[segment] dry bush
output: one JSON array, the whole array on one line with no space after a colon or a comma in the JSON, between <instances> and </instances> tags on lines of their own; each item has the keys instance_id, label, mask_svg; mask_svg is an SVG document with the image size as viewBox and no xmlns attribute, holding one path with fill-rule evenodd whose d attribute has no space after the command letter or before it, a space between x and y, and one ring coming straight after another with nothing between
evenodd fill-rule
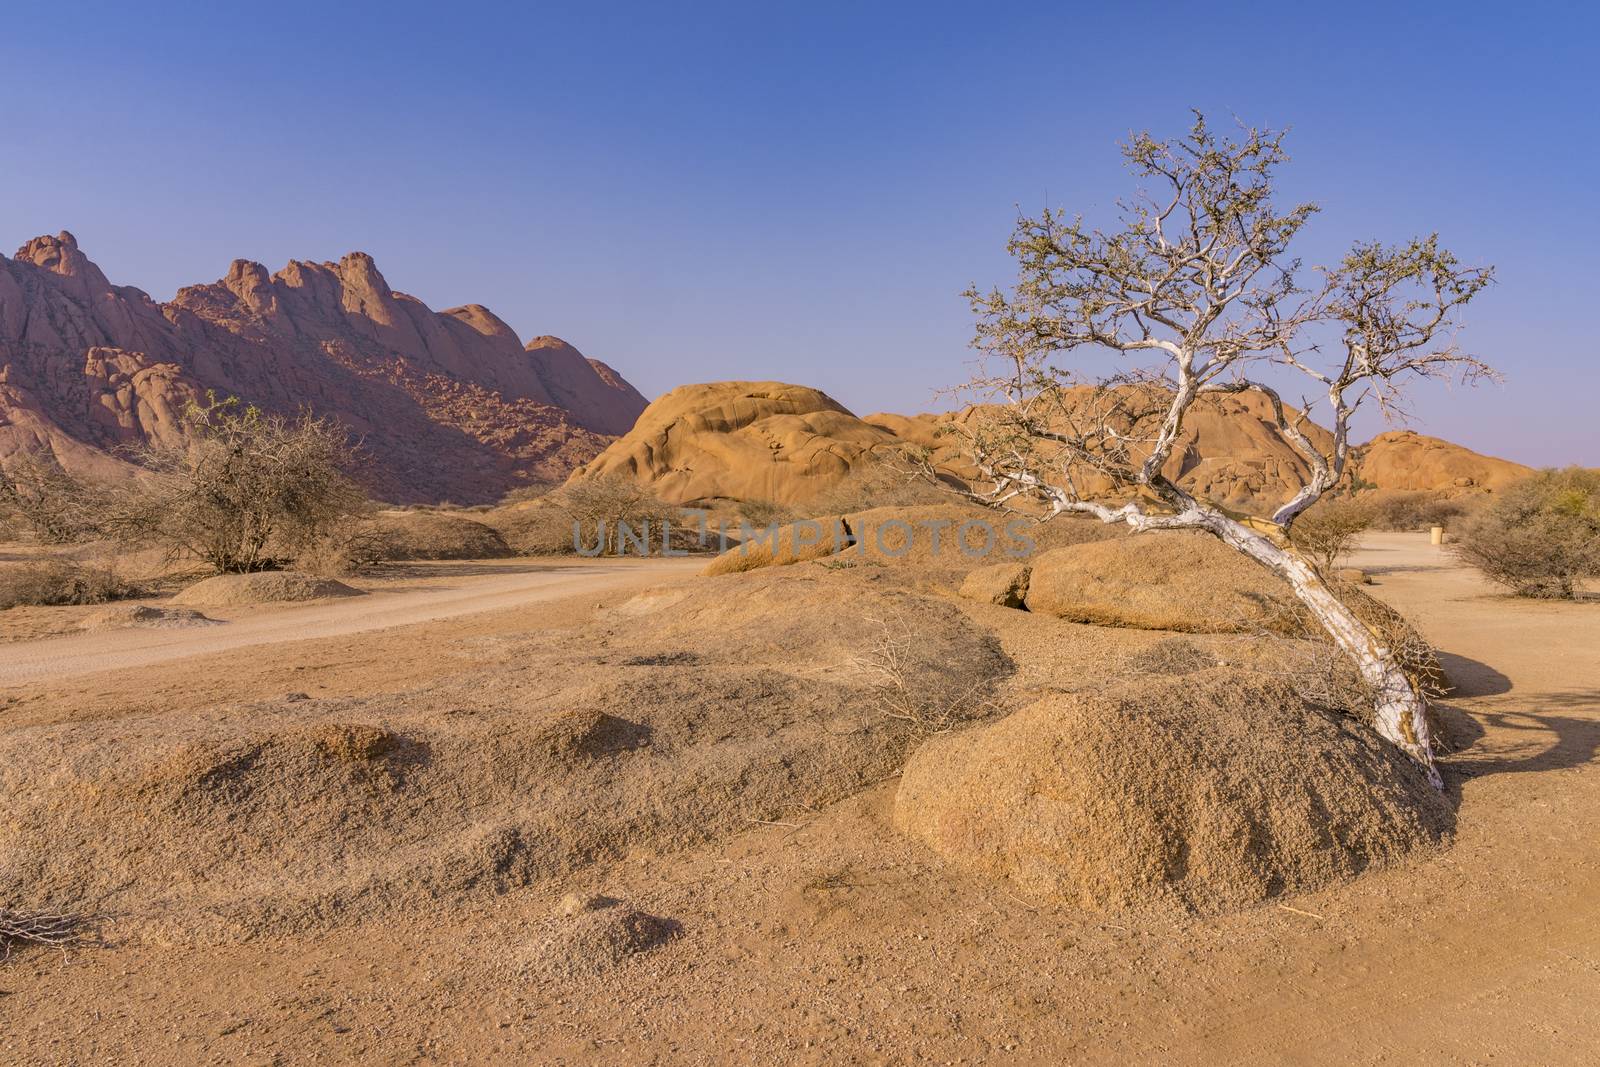
<instances>
[{"instance_id":1,"label":"dry bush","mask_svg":"<svg viewBox=\"0 0 1600 1067\"><path fill-rule=\"evenodd\" d=\"M363 522L357 533L364 533L371 541L370 549L378 559L395 561L485 559L502 558L513 554L501 534L490 525L461 515L427 511L412 511L396 514L379 514Z\"/></svg>"},{"instance_id":2,"label":"dry bush","mask_svg":"<svg viewBox=\"0 0 1600 1067\"><path fill-rule=\"evenodd\" d=\"M98 532L95 490L72 476L51 456L28 453L16 457L9 469L0 472L0 520L11 526L19 526L30 532L36 541L47 544L65 544L85 540Z\"/></svg>"},{"instance_id":3,"label":"dry bush","mask_svg":"<svg viewBox=\"0 0 1600 1067\"><path fill-rule=\"evenodd\" d=\"M506 507L532 502L543 498L560 487L561 482L552 480L536 480L511 490L500 499L499 506Z\"/></svg>"},{"instance_id":4,"label":"dry bush","mask_svg":"<svg viewBox=\"0 0 1600 1067\"><path fill-rule=\"evenodd\" d=\"M1449 527L1471 514L1477 503L1477 497L1452 496L1437 492L1419 491L1377 492L1363 497L1362 503L1369 508L1372 528L1388 531L1409 532L1427 530L1435 526Z\"/></svg>"},{"instance_id":5,"label":"dry bush","mask_svg":"<svg viewBox=\"0 0 1600 1067\"><path fill-rule=\"evenodd\" d=\"M1339 558L1352 549L1361 535L1373 525L1373 511L1363 502L1347 498L1330 497L1318 502L1295 519L1290 530L1290 538L1295 548L1312 562L1323 575L1333 572Z\"/></svg>"},{"instance_id":6,"label":"dry bush","mask_svg":"<svg viewBox=\"0 0 1600 1067\"><path fill-rule=\"evenodd\" d=\"M303 546L293 561L293 569L324 577L341 577L356 574L388 559L389 542L374 525L358 516L352 515L335 520Z\"/></svg>"},{"instance_id":7,"label":"dry bush","mask_svg":"<svg viewBox=\"0 0 1600 1067\"><path fill-rule=\"evenodd\" d=\"M648 530L648 548L659 551L664 524L671 524L675 548L699 548L696 528L684 525L679 510L634 481L612 476L574 481L543 495L533 507L503 508L484 515L483 522L494 529L513 553L522 556L565 555L577 553L579 541L584 551L591 552L598 545L601 555L637 551L632 540L621 537L621 524L626 524L636 538Z\"/></svg>"},{"instance_id":8,"label":"dry bush","mask_svg":"<svg viewBox=\"0 0 1600 1067\"><path fill-rule=\"evenodd\" d=\"M190 557L203 561L220 573L248 572L276 567L305 551L336 523L361 509L366 497L344 473L354 459L345 431L333 421L305 416L289 419L214 399L206 405L192 405L185 414L193 434L187 446L150 446L140 457L151 475L121 492L113 520L117 533L164 546L172 557Z\"/></svg>"},{"instance_id":9,"label":"dry bush","mask_svg":"<svg viewBox=\"0 0 1600 1067\"><path fill-rule=\"evenodd\" d=\"M1249 662L1254 670L1286 683L1308 705L1365 721L1377 695L1364 679L1350 656L1331 641L1306 607L1295 601L1274 606L1266 618L1240 618L1239 650L1228 656L1229 662ZM1417 692L1429 705L1429 725L1441 745L1445 736L1431 703L1450 692L1450 684L1438 659L1436 650L1401 613L1347 582L1331 581L1328 587L1378 639L1409 678Z\"/></svg>"},{"instance_id":10,"label":"dry bush","mask_svg":"<svg viewBox=\"0 0 1600 1067\"><path fill-rule=\"evenodd\" d=\"M739 503L737 507L738 516L755 528L763 529L776 525L784 525L793 521L796 516L791 508L770 500L747 500Z\"/></svg>"},{"instance_id":11,"label":"dry bush","mask_svg":"<svg viewBox=\"0 0 1600 1067\"><path fill-rule=\"evenodd\" d=\"M1121 673L1125 676L1136 677L1156 675L1182 675L1212 668L1218 665L1217 657L1187 638L1170 637L1161 639L1131 654L1125 662Z\"/></svg>"},{"instance_id":12,"label":"dry bush","mask_svg":"<svg viewBox=\"0 0 1600 1067\"><path fill-rule=\"evenodd\" d=\"M907 626L893 627L885 620L871 619L878 632L862 652L855 657L854 665L869 677L888 717L907 722L920 733L942 732L974 717L973 705L987 684L981 679L959 685L948 675L929 671L926 654L921 650L918 635Z\"/></svg>"},{"instance_id":13,"label":"dry bush","mask_svg":"<svg viewBox=\"0 0 1600 1067\"><path fill-rule=\"evenodd\" d=\"M569 483L549 496L550 503L566 515L568 540L580 539L585 552L596 546L603 555L619 555L634 549L631 541L623 536L623 525L638 536L648 532L648 547L660 546L659 533L667 523L678 526L679 509L662 500L647 488L629 479L614 477L597 477Z\"/></svg>"},{"instance_id":14,"label":"dry bush","mask_svg":"<svg viewBox=\"0 0 1600 1067\"><path fill-rule=\"evenodd\" d=\"M93 942L93 938L81 916L61 912L21 911L0 906L0 962L9 959L13 943L29 943L65 949L71 946Z\"/></svg>"},{"instance_id":15,"label":"dry bush","mask_svg":"<svg viewBox=\"0 0 1600 1067\"><path fill-rule=\"evenodd\" d=\"M950 495L939 488L909 461L902 463L890 458L880 458L875 461L856 467L837 483L799 507L806 517L848 514L883 507L905 507L949 503Z\"/></svg>"},{"instance_id":16,"label":"dry bush","mask_svg":"<svg viewBox=\"0 0 1600 1067\"><path fill-rule=\"evenodd\" d=\"M519 556L569 555L574 553L572 519L567 512L551 504L543 504L532 507L501 510L486 515L484 521L495 528L513 553Z\"/></svg>"},{"instance_id":17,"label":"dry bush","mask_svg":"<svg viewBox=\"0 0 1600 1067\"><path fill-rule=\"evenodd\" d=\"M1600 471L1575 468L1542 471L1498 493L1492 503L1459 531L1454 551L1459 557L1480 569L1489 579L1527 597L1572 599L1578 595L1582 580L1600 576Z\"/></svg>"},{"instance_id":18,"label":"dry bush","mask_svg":"<svg viewBox=\"0 0 1600 1067\"><path fill-rule=\"evenodd\" d=\"M33 561L0 569L0 609L26 606L87 605L144 595L146 590L122 577L114 562L94 562L58 558Z\"/></svg>"}]
</instances>

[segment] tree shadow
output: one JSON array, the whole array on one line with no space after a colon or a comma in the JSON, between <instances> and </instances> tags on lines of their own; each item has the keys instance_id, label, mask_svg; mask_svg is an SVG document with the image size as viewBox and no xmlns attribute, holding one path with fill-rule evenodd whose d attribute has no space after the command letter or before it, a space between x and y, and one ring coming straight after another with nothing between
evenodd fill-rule
<instances>
[{"instance_id":1,"label":"tree shadow","mask_svg":"<svg viewBox=\"0 0 1600 1067\"><path fill-rule=\"evenodd\" d=\"M1512 690L1512 683L1508 677L1491 666L1458 654L1437 651L1436 655L1451 685L1450 695L1460 697L1490 696L1503 694Z\"/></svg>"},{"instance_id":2,"label":"tree shadow","mask_svg":"<svg viewBox=\"0 0 1600 1067\"><path fill-rule=\"evenodd\" d=\"M1370 577L1378 577L1395 574L1416 573L1446 569L1450 569L1451 563L1447 561L1438 562L1408 562L1391 564L1377 563L1368 563L1358 568Z\"/></svg>"},{"instance_id":3,"label":"tree shadow","mask_svg":"<svg viewBox=\"0 0 1600 1067\"><path fill-rule=\"evenodd\" d=\"M1435 753L1442 758L1456 756L1468 751L1485 736L1486 730L1477 717L1457 707L1435 701L1428 706L1435 733Z\"/></svg>"},{"instance_id":4,"label":"tree shadow","mask_svg":"<svg viewBox=\"0 0 1600 1067\"><path fill-rule=\"evenodd\" d=\"M1491 749L1464 753L1450 760L1451 769L1465 777L1485 777L1491 774L1511 774L1520 771L1554 771L1591 764L1600 748L1600 717L1581 717L1533 712L1479 712L1478 716L1488 728L1525 734L1526 743L1497 744ZM1570 694L1585 709L1600 710L1600 691ZM1525 744L1538 744L1542 741L1547 743L1536 752L1520 753Z\"/></svg>"},{"instance_id":5,"label":"tree shadow","mask_svg":"<svg viewBox=\"0 0 1600 1067\"><path fill-rule=\"evenodd\" d=\"M1544 695L1525 710L1466 709L1447 702L1434 702L1431 709L1438 723L1446 765L1461 781L1495 774L1566 769L1593 763L1600 752L1600 689L1582 689ZM1466 656L1440 651L1437 656L1452 686L1448 697L1457 699L1500 696L1514 691L1511 679L1495 668Z\"/></svg>"},{"instance_id":6,"label":"tree shadow","mask_svg":"<svg viewBox=\"0 0 1600 1067\"><path fill-rule=\"evenodd\" d=\"M1453 726L1455 716L1469 717L1480 725L1480 738L1448 759L1448 766L1457 774L1473 779L1494 774L1568 769L1593 763L1600 752L1600 688L1552 694L1540 702L1539 708L1526 711L1476 711L1469 716L1445 704L1440 710L1450 712ZM1482 739L1492 735L1491 743L1485 744Z\"/></svg>"},{"instance_id":7,"label":"tree shadow","mask_svg":"<svg viewBox=\"0 0 1600 1067\"><path fill-rule=\"evenodd\" d=\"M427 560L405 561L381 561L362 568L358 575L372 578L431 579L539 573L563 570L576 571L571 562L541 562L529 559L524 562L472 561L439 561ZM571 557L561 557L565 561Z\"/></svg>"}]
</instances>

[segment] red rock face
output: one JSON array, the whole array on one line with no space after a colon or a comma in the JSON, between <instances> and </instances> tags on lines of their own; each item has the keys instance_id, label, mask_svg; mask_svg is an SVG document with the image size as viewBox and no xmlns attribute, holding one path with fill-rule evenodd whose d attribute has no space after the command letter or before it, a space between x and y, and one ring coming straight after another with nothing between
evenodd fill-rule
<instances>
[{"instance_id":1,"label":"red rock face","mask_svg":"<svg viewBox=\"0 0 1600 1067\"><path fill-rule=\"evenodd\" d=\"M184 406L210 390L286 414L304 409L338 418L360 438L367 457L363 477L378 497L397 502L487 502L530 480L560 479L630 428L647 403L620 375L556 338L538 337L525 347L506 324L480 304L434 312L417 299L392 290L369 255L351 252L336 263L292 262L273 275L258 263L237 259L216 283L185 288L170 303L160 304L136 288L112 285L67 232L27 242L12 260L0 255L0 461L22 450L46 449L80 473L104 476L128 472L118 453L145 442L182 440Z\"/></svg>"}]
</instances>

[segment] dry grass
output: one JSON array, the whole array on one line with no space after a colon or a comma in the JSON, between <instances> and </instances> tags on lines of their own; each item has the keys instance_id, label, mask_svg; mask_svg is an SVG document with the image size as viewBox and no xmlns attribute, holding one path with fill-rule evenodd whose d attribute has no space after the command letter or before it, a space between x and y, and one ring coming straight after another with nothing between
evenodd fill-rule
<instances>
[{"instance_id":1,"label":"dry grass","mask_svg":"<svg viewBox=\"0 0 1600 1067\"><path fill-rule=\"evenodd\" d=\"M118 934L187 943L282 938L416 906L449 908L579 872L633 850L675 851L748 829L750 816L775 820L849 796L897 771L922 735L915 724L886 716L881 688L853 660L884 631L918 634L905 667L911 705L936 715L942 692L959 696L978 684L996 690L1011 666L996 642L947 601L855 579L854 573L785 569L665 587L604 610L580 627L519 636L481 670L448 671L405 693L305 699L293 695L220 703L206 696L126 717L87 718L0 729L0 901L29 905L86 900L118 916Z\"/></svg>"},{"instance_id":2,"label":"dry grass","mask_svg":"<svg viewBox=\"0 0 1600 1067\"><path fill-rule=\"evenodd\" d=\"M145 589L123 578L114 563L99 563L61 558L52 558L28 562L0 570L0 610L23 606L82 605L101 603L144 595Z\"/></svg>"},{"instance_id":3,"label":"dry grass","mask_svg":"<svg viewBox=\"0 0 1600 1067\"><path fill-rule=\"evenodd\" d=\"M274 571L232 575L215 575L181 590L170 599L170 604L220 607L272 603L298 602L331 597L344 597L364 595L362 591L333 579L289 571Z\"/></svg>"}]
</instances>

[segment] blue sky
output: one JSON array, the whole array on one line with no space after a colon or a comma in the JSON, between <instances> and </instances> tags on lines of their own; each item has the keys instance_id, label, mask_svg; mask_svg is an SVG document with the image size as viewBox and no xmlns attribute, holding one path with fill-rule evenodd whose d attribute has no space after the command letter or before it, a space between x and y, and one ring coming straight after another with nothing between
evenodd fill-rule
<instances>
[{"instance_id":1,"label":"blue sky","mask_svg":"<svg viewBox=\"0 0 1600 1067\"><path fill-rule=\"evenodd\" d=\"M1330 257L1356 237L1394 240L1435 230L1469 263L1495 263L1500 282L1471 309L1463 342L1504 370L1505 386L1420 395L1416 428L1529 463L1600 463L1600 333L1590 319L1600 298L1600 228L1593 202L1600 130L1599 17L1591 5L1005 4L293 4L249 5L9 3L1 12L0 241L9 250L35 234L70 229L113 279L168 299L179 285L221 277L231 259L330 259L355 248L371 252L392 284L439 308L472 301L488 304L524 336L553 332L619 368L649 396L686 381L765 377L817 385L859 412L938 407L933 391L965 379L971 321L960 290L1013 277L1003 246L1016 210L1051 203L1100 219L1132 188L1115 147L1132 129L1181 132L1192 108L1292 130L1285 195L1322 203L1303 250L1310 261Z\"/></svg>"}]
</instances>

